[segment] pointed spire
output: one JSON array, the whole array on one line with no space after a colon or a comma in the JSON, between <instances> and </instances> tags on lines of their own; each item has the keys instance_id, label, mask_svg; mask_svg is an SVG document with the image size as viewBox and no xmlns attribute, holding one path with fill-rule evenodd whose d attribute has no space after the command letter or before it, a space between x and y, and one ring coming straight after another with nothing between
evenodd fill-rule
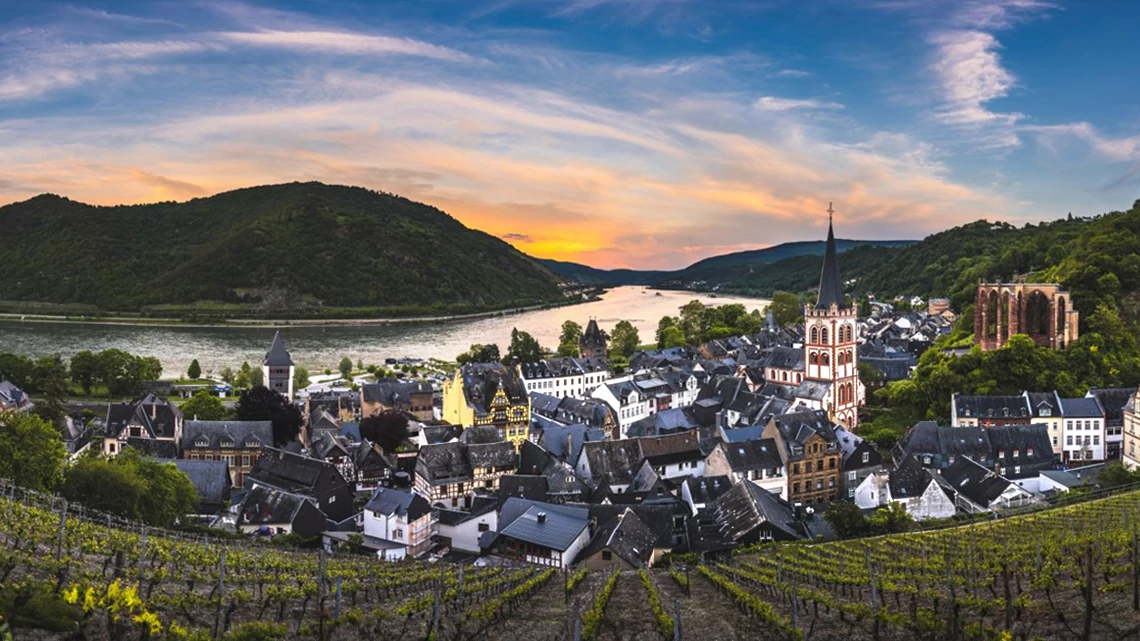
<instances>
[{"instance_id":1,"label":"pointed spire","mask_svg":"<svg viewBox=\"0 0 1140 641\"><path fill-rule=\"evenodd\" d=\"M832 206L829 202L829 227L816 308L821 309L827 309L833 304L840 308L845 308L844 292L840 276L832 220L834 211Z\"/></svg>"},{"instance_id":2,"label":"pointed spire","mask_svg":"<svg viewBox=\"0 0 1140 641\"><path fill-rule=\"evenodd\" d=\"M263 365L271 367L288 367L293 365L289 352L285 349L279 329L275 334L271 347L263 361Z\"/></svg>"}]
</instances>

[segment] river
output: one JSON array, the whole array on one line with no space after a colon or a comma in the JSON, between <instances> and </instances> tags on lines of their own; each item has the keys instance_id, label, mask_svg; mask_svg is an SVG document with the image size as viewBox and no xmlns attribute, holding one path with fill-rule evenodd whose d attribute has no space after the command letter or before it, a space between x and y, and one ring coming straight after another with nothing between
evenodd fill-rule
<instances>
[{"instance_id":1,"label":"river","mask_svg":"<svg viewBox=\"0 0 1140 641\"><path fill-rule=\"evenodd\" d=\"M505 353L513 327L531 333L545 349L556 348L562 322L569 319L584 325L593 317L606 332L622 319L636 325L642 342L652 342L658 321L664 315L676 315L682 305L695 298L709 305L741 303L749 309L763 309L769 301L761 299L719 296L683 291L655 291L640 287L620 287L608 291L598 300L571 306L463 321L402 323L367 326L290 327L282 329L283 338L296 363L315 371L335 367L343 356L369 363L382 363L385 358L406 356L452 360L474 343L497 343ZM187 369L192 359L198 359L204 371L217 371L226 366L236 369L243 361L259 364L269 346L275 329L263 327L218 326L157 326L6 321L0 321L0 351L28 355L60 354L67 357L79 351L118 348L135 354L158 357L164 366L164 377L177 377Z\"/></svg>"}]
</instances>

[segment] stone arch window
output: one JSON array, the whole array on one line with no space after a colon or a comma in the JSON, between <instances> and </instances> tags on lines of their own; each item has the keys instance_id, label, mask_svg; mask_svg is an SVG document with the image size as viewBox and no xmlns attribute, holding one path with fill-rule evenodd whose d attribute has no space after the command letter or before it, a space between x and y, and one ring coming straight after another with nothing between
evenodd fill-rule
<instances>
[{"instance_id":1,"label":"stone arch window","mask_svg":"<svg viewBox=\"0 0 1140 641\"><path fill-rule=\"evenodd\" d=\"M821 328L820 335L820 342L824 344L829 344L829 336L828 329L825 327Z\"/></svg>"},{"instance_id":2,"label":"stone arch window","mask_svg":"<svg viewBox=\"0 0 1140 641\"><path fill-rule=\"evenodd\" d=\"M1063 296L1057 298L1056 302L1057 314L1055 330L1059 347L1064 347L1064 341L1066 321L1066 308L1065 299Z\"/></svg>"},{"instance_id":3,"label":"stone arch window","mask_svg":"<svg viewBox=\"0 0 1140 641\"><path fill-rule=\"evenodd\" d=\"M996 290L990 290L987 297L986 322L984 329L984 333L987 338L993 339L997 338L999 297Z\"/></svg>"},{"instance_id":4,"label":"stone arch window","mask_svg":"<svg viewBox=\"0 0 1140 641\"><path fill-rule=\"evenodd\" d=\"M1039 290L1034 290L1029 296L1025 303L1024 324L1023 332L1032 336L1044 336L1049 334L1049 302L1044 293Z\"/></svg>"},{"instance_id":5,"label":"stone arch window","mask_svg":"<svg viewBox=\"0 0 1140 641\"><path fill-rule=\"evenodd\" d=\"M828 353L824 352L820 354L820 364L823 366L830 366L830 358Z\"/></svg>"},{"instance_id":6,"label":"stone arch window","mask_svg":"<svg viewBox=\"0 0 1140 641\"><path fill-rule=\"evenodd\" d=\"M819 354L816 352L811 352L809 356L809 363L814 366L819 364Z\"/></svg>"},{"instance_id":7,"label":"stone arch window","mask_svg":"<svg viewBox=\"0 0 1140 641\"><path fill-rule=\"evenodd\" d=\"M810 334L810 342L814 344L818 342L819 334L818 327L812 326Z\"/></svg>"}]
</instances>

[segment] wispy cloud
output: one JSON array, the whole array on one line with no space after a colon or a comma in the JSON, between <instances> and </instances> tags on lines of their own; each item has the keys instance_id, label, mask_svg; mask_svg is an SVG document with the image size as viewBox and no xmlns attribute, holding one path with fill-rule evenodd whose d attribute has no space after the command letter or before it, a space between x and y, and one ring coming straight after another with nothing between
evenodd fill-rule
<instances>
[{"instance_id":1,"label":"wispy cloud","mask_svg":"<svg viewBox=\"0 0 1140 641\"><path fill-rule=\"evenodd\" d=\"M229 32L218 35L223 40L252 46L320 52L361 55L393 54L425 57L458 62L470 62L472 57L458 50L414 39L347 32L323 31L291 31L267 30L254 32Z\"/></svg>"},{"instance_id":2,"label":"wispy cloud","mask_svg":"<svg viewBox=\"0 0 1140 641\"><path fill-rule=\"evenodd\" d=\"M769 96L763 96L755 101L754 106L757 110L763 111L778 112L797 110L839 110L845 108L840 103L810 99L794 99Z\"/></svg>"}]
</instances>

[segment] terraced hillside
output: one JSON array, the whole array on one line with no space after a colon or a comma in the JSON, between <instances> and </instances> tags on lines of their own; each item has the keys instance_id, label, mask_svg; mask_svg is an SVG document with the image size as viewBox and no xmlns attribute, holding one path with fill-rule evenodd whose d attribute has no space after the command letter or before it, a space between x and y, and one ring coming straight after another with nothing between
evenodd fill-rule
<instances>
[{"instance_id":1,"label":"terraced hillside","mask_svg":"<svg viewBox=\"0 0 1140 641\"><path fill-rule=\"evenodd\" d=\"M166 532L105 524L63 506L8 489L0 501L0 611L6 613L19 638L182 639L231 638L514 640L594 639L600 641L673 639L678 622L680 638L731 641L749 639L1120 639L1140 636L1140 556L1136 531L1140 524L1140 493L1134 492L1071 507L949 530L836 543L767 546L694 567L612 572L514 567L480 568L418 562L380 563L365 557L296 552L259 544L210 542Z\"/></svg>"}]
</instances>

